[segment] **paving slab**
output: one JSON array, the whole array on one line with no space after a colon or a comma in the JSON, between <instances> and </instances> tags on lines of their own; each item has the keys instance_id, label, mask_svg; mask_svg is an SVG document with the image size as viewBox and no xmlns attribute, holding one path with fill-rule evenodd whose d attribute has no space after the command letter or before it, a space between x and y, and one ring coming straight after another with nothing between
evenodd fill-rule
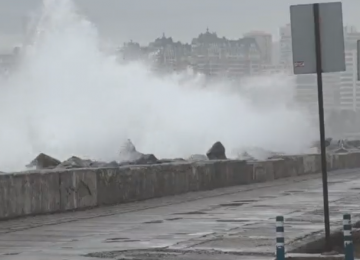
<instances>
[{"instance_id":1,"label":"paving slab","mask_svg":"<svg viewBox=\"0 0 360 260\"><path fill-rule=\"evenodd\" d=\"M241 259L273 259L275 248L275 216L284 215L286 221L285 230L287 243L306 237L323 229L322 196L322 185L320 175L316 174L251 185L240 186L187 194L85 211L33 217L9 221L0 222L0 259L8 260L37 259L67 259L71 260L80 259L88 260L97 258L85 258L84 255L91 254L95 257L119 259L139 259L150 260L154 258L183 260L222 259L226 260ZM349 212L355 215L360 213L358 202L360 198L360 170L343 170L329 174L329 196L332 227L341 228L342 213Z\"/></svg>"}]
</instances>

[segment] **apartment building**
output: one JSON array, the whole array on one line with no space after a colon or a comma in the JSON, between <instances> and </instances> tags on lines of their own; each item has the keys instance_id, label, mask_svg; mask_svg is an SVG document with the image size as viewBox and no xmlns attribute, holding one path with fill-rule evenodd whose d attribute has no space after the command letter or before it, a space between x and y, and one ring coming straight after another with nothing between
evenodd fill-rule
<instances>
[{"instance_id":1,"label":"apartment building","mask_svg":"<svg viewBox=\"0 0 360 260\"><path fill-rule=\"evenodd\" d=\"M340 109L345 110L351 110L355 111L360 110L360 83L357 79L357 50L346 50L345 53L346 71L340 73L340 77L341 81L339 94L340 98Z\"/></svg>"},{"instance_id":2,"label":"apartment building","mask_svg":"<svg viewBox=\"0 0 360 260\"><path fill-rule=\"evenodd\" d=\"M263 65L264 64L272 64L272 56L273 48L272 35L268 33L259 31L253 31L244 34L244 38L254 38L261 52L261 57Z\"/></svg>"},{"instance_id":3,"label":"apartment building","mask_svg":"<svg viewBox=\"0 0 360 260\"><path fill-rule=\"evenodd\" d=\"M356 111L360 110L360 83L357 79L357 41L360 40L360 34L354 26L345 26L344 29L345 51L345 55L346 71L339 73L341 79L339 92L340 100L340 110L349 110Z\"/></svg>"},{"instance_id":4,"label":"apartment building","mask_svg":"<svg viewBox=\"0 0 360 260\"><path fill-rule=\"evenodd\" d=\"M292 48L291 29L291 25L289 24L284 25L286 26L280 27L279 34L280 32L280 63L288 66L291 65L292 67Z\"/></svg>"},{"instance_id":5,"label":"apartment building","mask_svg":"<svg viewBox=\"0 0 360 260\"><path fill-rule=\"evenodd\" d=\"M283 64L263 64L261 67L262 74L265 75L284 74L288 75L292 75L293 73L293 67L289 65Z\"/></svg>"},{"instance_id":6,"label":"apartment building","mask_svg":"<svg viewBox=\"0 0 360 260\"><path fill-rule=\"evenodd\" d=\"M131 61L140 60L147 62L151 64L154 71L161 72L169 72L185 70L190 64L191 50L190 44L184 44L180 42L174 42L171 37L166 37L164 33L163 36L156 39L147 46L140 46L140 44L132 41L125 43L119 51L122 61L125 62Z\"/></svg>"},{"instance_id":7,"label":"apartment building","mask_svg":"<svg viewBox=\"0 0 360 260\"><path fill-rule=\"evenodd\" d=\"M261 68L262 60L261 51L254 38L244 38L236 40L230 40L223 37L222 38L218 37L216 33L210 33L208 29L205 33L201 33L197 38L193 39L191 47L192 51L192 65L195 71L210 76L218 76L232 78L240 78L244 76L257 75L261 73Z\"/></svg>"},{"instance_id":8,"label":"apartment building","mask_svg":"<svg viewBox=\"0 0 360 260\"><path fill-rule=\"evenodd\" d=\"M346 61L346 71L337 73L323 74L323 82L324 86L323 90L324 94L324 102L325 110L328 111L331 109L340 110L351 110L355 111L360 109L360 84L357 80L357 65L356 46L357 40L360 40L360 32L353 26L345 26L344 29L345 51ZM317 111L317 90L316 75L301 75L296 77L297 91L297 96L298 100L307 106L312 111ZM280 63L284 66L292 66L292 50L291 29L291 25L288 24L280 28Z\"/></svg>"},{"instance_id":9,"label":"apartment building","mask_svg":"<svg viewBox=\"0 0 360 260\"><path fill-rule=\"evenodd\" d=\"M296 100L310 111L314 116L318 114L318 97L317 78L315 74L309 74L305 75L296 75L295 78L297 92L296 95ZM325 114L328 114L335 109L339 108L339 94L340 78L339 73L328 73L323 75L323 92L324 110Z\"/></svg>"},{"instance_id":10,"label":"apartment building","mask_svg":"<svg viewBox=\"0 0 360 260\"><path fill-rule=\"evenodd\" d=\"M157 63L155 64L159 71L169 72L186 70L186 68L190 65L191 51L191 44L184 44L180 42L174 42L171 37L166 37L164 33L161 37L154 40L156 41L151 42L147 48L147 53L156 53L155 58Z\"/></svg>"}]
</instances>

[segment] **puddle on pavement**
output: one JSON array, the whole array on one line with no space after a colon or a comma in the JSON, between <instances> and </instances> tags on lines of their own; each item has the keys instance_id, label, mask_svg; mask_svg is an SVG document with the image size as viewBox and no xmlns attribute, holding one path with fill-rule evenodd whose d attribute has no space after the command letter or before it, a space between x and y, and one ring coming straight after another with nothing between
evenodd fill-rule
<instances>
[{"instance_id":1,"label":"puddle on pavement","mask_svg":"<svg viewBox=\"0 0 360 260\"><path fill-rule=\"evenodd\" d=\"M141 240L135 240L127 238L123 238L119 237L121 238L110 238L105 240L104 242L107 243L125 242L137 242Z\"/></svg>"},{"instance_id":2,"label":"puddle on pavement","mask_svg":"<svg viewBox=\"0 0 360 260\"><path fill-rule=\"evenodd\" d=\"M328 184L333 184L344 183L344 181L328 181Z\"/></svg>"},{"instance_id":3,"label":"puddle on pavement","mask_svg":"<svg viewBox=\"0 0 360 260\"><path fill-rule=\"evenodd\" d=\"M232 202L241 203L248 203L246 204L251 203L257 202L260 200L236 200Z\"/></svg>"},{"instance_id":4,"label":"puddle on pavement","mask_svg":"<svg viewBox=\"0 0 360 260\"><path fill-rule=\"evenodd\" d=\"M202 211L192 211L190 212L176 213L173 215L199 215L208 214Z\"/></svg>"},{"instance_id":5,"label":"puddle on pavement","mask_svg":"<svg viewBox=\"0 0 360 260\"><path fill-rule=\"evenodd\" d=\"M279 196L260 196L261 199L271 199L276 198Z\"/></svg>"},{"instance_id":6,"label":"puddle on pavement","mask_svg":"<svg viewBox=\"0 0 360 260\"><path fill-rule=\"evenodd\" d=\"M335 215L339 214L340 210L341 212L341 207L337 206L333 206L329 208L329 211L330 215ZM324 215L324 213L323 209L320 209L316 210L309 212L311 215L322 216Z\"/></svg>"},{"instance_id":7,"label":"puddle on pavement","mask_svg":"<svg viewBox=\"0 0 360 260\"><path fill-rule=\"evenodd\" d=\"M172 221L181 220L184 218L179 217L178 218L174 218L164 219L167 221Z\"/></svg>"},{"instance_id":8,"label":"puddle on pavement","mask_svg":"<svg viewBox=\"0 0 360 260\"><path fill-rule=\"evenodd\" d=\"M343 231L341 231L334 234L332 234L331 238L332 246L330 251L325 250L325 238L323 237L315 241L309 243L305 246L296 250L296 253L318 254L329 254L329 252L331 252L331 254L344 255L343 237L342 232ZM354 229L353 236L353 240L355 257L356 259L360 258L360 231L355 231ZM325 260L327 258L321 258Z\"/></svg>"},{"instance_id":9,"label":"puddle on pavement","mask_svg":"<svg viewBox=\"0 0 360 260\"><path fill-rule=\"evenodd\" d=\"M143 222L143 224L156 224L163 223L163 220L155 220L153 221Z\"/></svg>"},{"instance_id":10,"label":"puddle on pavement","mask_svg":"<svg viewBox=\"0 0 360 260\"><path fill-rule=\"evenodd\" d=\"M249 220L237 219L220 219L216 220L216 222L229 223L242 223L249 222Z\"/></svg>"},{"instance_id":11,"label":"puddle on pavement","mask_svg":"<svg viewBox=\"0 0 360 260\"><path fill-rule=\"evenodd\" d=\"M285 191L281 193L279 193L283 196L292 195L302 193L304 193L304 190L291 190L289 191Z\"/></svg>"},{"instance_id":12,"label":"puddle on pavement","mask_svg":"<svg viewBox=\"0 0 360 260\"><path fill-rule=\"evenodd\" d=\"M245 205L248 203L233 202L235 203L228 203L220 204L221 207L235 207Z\"/></svg>"}]
</instances>

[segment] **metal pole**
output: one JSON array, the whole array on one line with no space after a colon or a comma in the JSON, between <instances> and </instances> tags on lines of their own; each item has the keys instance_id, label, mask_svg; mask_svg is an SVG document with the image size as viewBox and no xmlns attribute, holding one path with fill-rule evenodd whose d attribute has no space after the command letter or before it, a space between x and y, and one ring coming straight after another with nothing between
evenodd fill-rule
<instances>
[{"instance_id":1,"label":"metal pole","mask_svg":"<svg viewBox=\"0 0 360 260\"><path fill-rule=\"evenodd\" d=\"M284 242L285 244L284 233L284 217L282 216L277 216L276 219L276 260L285 260L285 247Z\"/></svg>"},{"instance_id":2,"label":"metal pole","mask_svg":"<svg viewBox=\"0 0 360 260\"><path fill-rule=\"evenodd\" d=\"M345 260L354 260L354 249L352 237L352 233L351 228L352 230L351 221L351 215L349 214L344 214L343 217L343 236L344 246L345 256Z\"/></svg>"},{"instance_id":3,"label":"metal pole","mask_svg":"<svg viewBox=\"0 0 360 260\"><path fill-rule=\"evenodd\" d=\"M319 9L319 4L314 4L313 7L314 16L315 32L316 61L316 62L318 93L319 120L320 137L321 157L323 192L324 216L325 231L326 241L326 249L331 251L330 230L329 209L328 194L327 171L327 162L326 155L325 136L324 114L323 95L322 69L321 44L320 18Z\"/></svg>"}]
</instances>

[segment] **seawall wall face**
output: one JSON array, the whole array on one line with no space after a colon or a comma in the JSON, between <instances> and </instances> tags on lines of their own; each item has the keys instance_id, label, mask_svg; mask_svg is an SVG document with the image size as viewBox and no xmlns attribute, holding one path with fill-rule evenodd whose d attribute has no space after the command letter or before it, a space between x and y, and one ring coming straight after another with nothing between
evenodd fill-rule
<instances>
[{"instance_id":1,"label":"seawall wall face","mask_svg":"<svg viewBox=\"0 0 360 260\"><path fill-rule=\"evenodd\" d=\"M146 166L134 166L104 169L87 169L35 171L0 175L0 220L9 219L32 215L62 212L137 201L189 192L207 190L224 187L270 181L287 177L318 173L321 171L321 165L320 154L292 156L267 161L250 163L243 161L230 160L189 163L177 163ZM360 168L360 153L328 155L327 165L329 170Z\"/></svg>"}]
</instances>

